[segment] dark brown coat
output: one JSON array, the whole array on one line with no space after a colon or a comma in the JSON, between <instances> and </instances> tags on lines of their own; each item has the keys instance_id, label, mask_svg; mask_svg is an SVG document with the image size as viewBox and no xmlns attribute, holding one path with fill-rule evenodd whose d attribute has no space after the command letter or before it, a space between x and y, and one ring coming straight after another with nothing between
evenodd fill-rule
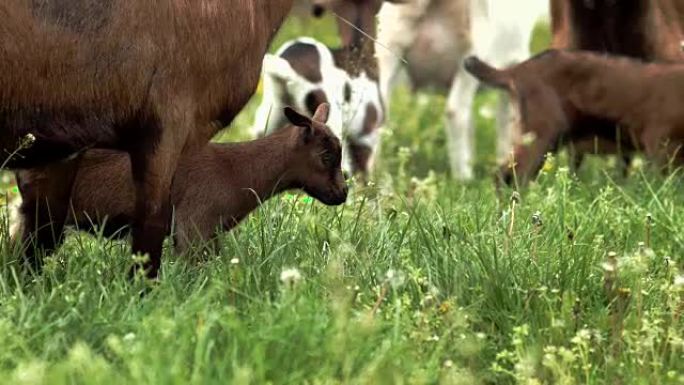
<instances>
[{"instance_id":1,"label":"dark brown coat","mask_svg":"<svg viewBox=\"0 0 684 385\"><path fill-rule=\"evenodd\" d=\"M496 70L473 56L464 62L466 69L484 83L507 90L519 106L523 135L529 138L528 143L519 143L514 150L514 167L503 169L504 179L512 183L514 175L524 181L533 176L539 168L547 151L553 150L562 138L573 140L585 139L590 136L596 136L617 141L625 151L642 150L652 161L661 162L671 159L680 162L684 160L680 148L684 140L684 111L681 107L681 102L684 98L684 64L650 64L631 59L611 57L587 52L575 52L551 50L522 63L503 70ZM587 116L609 123L601 126L609 128L604 131L598 131L580 121ZM615 124L621 126L621 136L616 138Z\"/></svg>"},{"instance_id":2,"label":"dark brown coat","mask_svg":"<svg viewBox=\"0 0 684 385\"><path fill-rule=\"evenodd\" d=\"M133 229L133 252L149 253L148 275L155 276L160 265L161 245L170 216L169 194L171 181L180 155L200 148L222 127L227 126L255 91L264 54L271 39L292 6L292 0L156 0L134 1L112 0L57 0L5 0L0 3L0 144L5 152L12 152L21 138L30 133L37 139L32 146L21 151L6 164L13 169L44 165L90 147L121 149L130 153L136 189L137 220ZM53 241L51 224L59 234L66 214L65 200L75 171L74 162L57 165L49 174L54 181L45 180L29 188L27 198L34 201L27 229L39 229L35 234L29 230L24 238L37 240L36 246L51 249Z\"/></svg>"},{"instance_id":3,"label":"dark brown coat","mask_svg":"<svg viewBox=\"0 0 684 385\"><path fill-rule=\"evenodd\" d=\"M578 49L612 53L652 61L678 61L684 59L680 46L682 38L682 19L680 11L684 11L684 2L676 0L550 0L553 47L561 49Z\"/></svg>"},{"instance_id":4,"label":"dark brown coat","mask_svg":"<svg viewBox=\"0 0 684 385\"><path fill-rule=\"evenodd\" d=\"M684 55L681 50L681 42L684 37L683 31L684 23L684 1L680 0L550 0L552 36L552 47L560 49L577 49L604 52L637 58L649 61L680 61L684 59ZM597 135L569 143L571 147L575 165L579 165L585 153L610 153L618 147L612 140ZM586 116L576 120L584 125L582 130L599 134L611 131L614 138L618 134L617 127L606 121ZM622 153L624 161L629 162L630 158Z\"/></svg>"},{"instance_id":5,"label":"dark brown coat","mask_svg":"<svg viewBox=\"0 0 684 385\"><path fill-rule=\"evenodd\" d=\"M208 144L198 151L182 157L175 175L171 198L174 208L176 251L183 252L192 244L209 242L217 229L229 230L267 199L285 190L300 189L327 205L340 205L346 200L347 188L340 168L341 150L338 138L321 121L326 120L327 104L319 108L313 121L288 109L285 114L292 123L269 136L249 142L229 144ZM109 150L89 150L83 155L70 198L71 208L66 224L87 231L95 225L104 227L104 235L122 234L122 227L132 224L135 213L135 191L130 159L126 153ZM20 171L23 181L42 177L36 170ZM27 219L25 214L20 217L23 224Z\"/></svg>"}]
</instances>

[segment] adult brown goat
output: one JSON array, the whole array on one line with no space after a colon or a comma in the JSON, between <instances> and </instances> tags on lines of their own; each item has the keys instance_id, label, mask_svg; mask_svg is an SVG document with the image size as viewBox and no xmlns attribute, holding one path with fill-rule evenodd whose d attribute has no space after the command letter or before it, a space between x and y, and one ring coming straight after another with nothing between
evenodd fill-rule
<instances>
[{"instance_id":1,"label":"adult brown goat","mask_svg":"<svg viewBox=\"0 0 684 385\"><path fill-rule=\"evenodd\" d=\"M133 229L133 252L150 254L144 267L149 277L157 276L161 261L161 246L170 217L169 193L172 180L180 156L200 148L222 127L230 123L254 92L267 46L292 6L292 0L155 0L135 1L113 0L5 0L0 3L0 144L6 154L15 150L21 138L31 133L35 138L33 145L22 149L6 163L6 167L18 169L29 168L59 161L90 147L119 149L130 153L136 189L136 220ZM33 248L51 249L57 240L51 235L61 231L67 211L68 194L78 164L76 160L53 165L46 179L34 185L26 198L33 200L26 217L31 219L23 239L34 241ZM40 264L29 249L27 257L36 267Z\"/></svg>"}]
</instances>

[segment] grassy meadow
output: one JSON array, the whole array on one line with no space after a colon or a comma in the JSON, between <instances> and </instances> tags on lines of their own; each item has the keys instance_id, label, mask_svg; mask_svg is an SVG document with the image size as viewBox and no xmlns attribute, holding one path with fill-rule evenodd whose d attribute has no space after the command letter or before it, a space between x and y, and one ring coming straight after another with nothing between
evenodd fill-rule
<instances>
[{"instance_id":1,"label":"grassy meadow","mask_svg":"<svg viewBox=\"0 0 684 385\"><path fill-rule=\"evenodd\" d=\"M494 134L491 114L497 94L481 93L477 103L478 179L465 185L448 178L442 115L445 97L428 94L411 95L404 86L394 93L391 123L383 136L382 158L372 183L354 185L347 204L333 209L290 194L273 199L236 230L222 235L219 256L177 256L167 249L160 281L142 299L137 294L148 283L128 280L126 272L133 262L128 243L73 233L60 251L46 260L44 273L36 277L20 270L17 253L8 247L6 222L0 240L0 385L120 384L460 384L684 384L684 178L678 169L662 176L642 163L635 163L625 177L613 158L590 158L576 174L569 172L563 153L549 159L537 181L517 194L510 190L496 194L491 177L494 155ZM273 47L292 37L307 33L333 45L337 42L331 19L320 21L289 20ZM257 96L220 140L246 139L258 100ZM547 35L541 28L534 48L543 47Z\"/></svg>"}]
</instances>

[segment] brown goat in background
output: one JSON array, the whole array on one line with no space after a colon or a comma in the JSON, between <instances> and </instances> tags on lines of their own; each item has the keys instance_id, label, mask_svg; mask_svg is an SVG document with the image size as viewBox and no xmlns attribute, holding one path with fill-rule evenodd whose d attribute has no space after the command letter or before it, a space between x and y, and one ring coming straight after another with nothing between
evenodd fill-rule
<instances>
[{"instance_id":1,"label":"brown goat in background","mask_svg":"<svg viewBox=\"0 0 684 385\"><path fill-rule=\"evenodd\" d=\"M679 0L594 0L590 1L562 0L550 0L552 29L552 47L562 49L578 49L612 53L642 59L648 61L681 61L684 57L680 47L682 36L682 27L684 4Z\"/></svg>"},{"instance_id":2,"label":"brown goat in background","mask_svg":"<svg viewBox=\"0 0 684 385\"><path fill-rule=\"evenodd\" d=\"M619 124L626 133L619 144L627 151L642 150L648 158L661 165L669 159L681 163L684 158L680 148L684 141L684 110L679 106L684 97L684 64L650 64L627 58L618 58L587 52L575 52L551 50L514 66L499 71L473 56L464 62L465 68L485 84L506 90L516 101L520 109L521 122L523 135L529 137L529 143L520 143L513 150L513 168L506 167L502 170L503 178L509 185L516 177L524 182L535 175L543 161L544 155L555 148L562 136L571 139L586 135L585 128L577 122L586 115L611 123L608 130L591 130L592 135L614 139L614 125Z\"/></svg>"},{"instance_id":3,"label":"brown goat in background","mask_svg":"<svg viewBox=\"0 0 684 385\"><path fill-rule=\"evenodd\" d=\"M684 54L681 50L681 42L684 38L684 2L680 0L622 0L618 1L606 0L579 1L573 0L550 0L552 39L552 47L560 49L578 49L622 55L649 61L678 62L684 60ZM570 144L573 165L579 168L585 155L593 153L610 154L621 154L625 162L629 164L630 159L615 140L620 134L617 127L612 122L590 116L581 116L574 120L580 126L575 131L584 131L586 135L563 141ZM602 136L592 134L592 132L603 132ZM518 143L522 140L518 132L517 139ZM612 131L612 135L604 134Z\"/></svg>"}]
</instances>

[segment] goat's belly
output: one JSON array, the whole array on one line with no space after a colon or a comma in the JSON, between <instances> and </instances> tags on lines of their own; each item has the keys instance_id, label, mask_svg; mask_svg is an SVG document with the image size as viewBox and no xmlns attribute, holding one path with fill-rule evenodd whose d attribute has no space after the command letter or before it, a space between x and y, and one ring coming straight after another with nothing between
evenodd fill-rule
<instances>
[{"instance_id":1,"label":"goat's belly","mask_svg":"<svg viewBox=\"0 0 684 385\"><path fill-rule=\"evenodd\" d=\"M118 145L118 139L110 119L93 114L85 114L78 111L63 111L56 113L42 110L38 108L27 108L0 112L0 145L5 155L6 167L18 169L36 167L67 158L86 148L99 146L112 147Z\"/></svg>"},{"instance_id":2,"label":"goat's belly","mask_svg":"<svg viewBox=\"0 0 684 385\"><path fill-rule=\"evenodd\" d=\"M92 222L91 224L105 224L115 230L131 223L135 213L135 191L129 155L125 153L111 150L90 150L85 152L80 160L77 173L72 188L71 201L73 218L72 223L81 224Z\"/></svg>"},{"instance_id":3,"label":"goat's belly","mask_svg":"<svg viewBox=\"0 0 684 385\"><path fill-rule=\"evenodd\" d=\"M406 55L408 73L414 87L419 88L431 87L446 91L450 88L462 57L467 47L464 43L465 36L457 36L458 32L450 25L439 20L427 20L420 27L413 44L409 48Z\"/></svg>"}]
</instances>

